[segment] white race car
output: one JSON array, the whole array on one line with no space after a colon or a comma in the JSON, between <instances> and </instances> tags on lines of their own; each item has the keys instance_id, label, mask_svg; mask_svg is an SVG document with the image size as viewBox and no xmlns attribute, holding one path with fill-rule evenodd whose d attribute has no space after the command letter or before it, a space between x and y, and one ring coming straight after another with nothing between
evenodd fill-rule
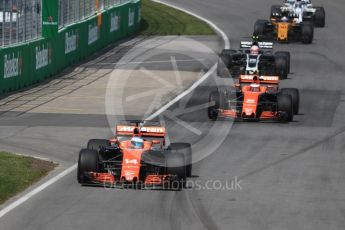
<instances>
[{"instance_id":1,"label":"white race car","mask_svg":"<svg viewBox=\"0 0 345 230\"><path fill-rule=\"evenodd\" d=\"M294 18L295 23L301 23L305 21L309 21L313 22L316 27L324 27L325 25L325 11L323 7L314 7L311 2L311 0L285 0L284 4L282 5L273 5L271 8L271 18L280 18L284 15L288 15L289 17Z\"/></svg>"}]
</instances>

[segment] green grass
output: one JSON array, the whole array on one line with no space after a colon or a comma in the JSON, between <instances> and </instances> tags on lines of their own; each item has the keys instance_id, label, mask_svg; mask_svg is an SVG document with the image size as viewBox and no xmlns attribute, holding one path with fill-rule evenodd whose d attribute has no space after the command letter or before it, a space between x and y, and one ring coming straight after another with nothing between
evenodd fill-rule
<instances>
[{"instance_id":1,"label":"green grass","mask_svg":"<svg viewBox=\"0 0 345 230\"><path fill-rule=\"evenodd\" d=\"M16 155L5 152L0 152L0 204L1 204L11 197L24 190L38 180L47 174L50 170L54 169L56 165L50 162L39 160L29 157Z\"/></svg>"},{"instance_id":2,"label":"green grass","mask_svg":"<svg viewBox=\"0 0 345 230\"><path fill-rule=\"evenodd\" d=\"M142 14L141 35L157 35L161 36L168 35L214 35L215 33L210 26L206 23L196 18L185 13L162 4L156 3L149 0L142 0Z\"/></svg>"}]
</instances>

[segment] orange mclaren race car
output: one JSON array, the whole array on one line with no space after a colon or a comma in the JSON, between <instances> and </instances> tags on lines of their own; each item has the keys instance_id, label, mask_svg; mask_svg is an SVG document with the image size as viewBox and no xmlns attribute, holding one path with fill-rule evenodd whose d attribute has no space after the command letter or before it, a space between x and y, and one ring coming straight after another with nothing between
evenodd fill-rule
<instances>
[{"instance_id":1,"label":"orange mclaren race car","mask_svg":"<svg viewBox=\"0 0 345 230\"><path fill-rule=\"evenodd\" d=\"M192 164L192 154L190 144L184 143L173 143L167 146L165 138L166 134L166 129L158 124L148 125L147 122L134 121L116 126L116 137L107 140L93 139L88 142L87 148L80 151L78 165L78 182L83 185L101 185L119 187L151 188L170 189L182 188L187 176L191 176Z\"/></svg>"},{"instance_id":2,"label":"orange mclaren race car","mask_svg":"<svg viewBox=\"0 0 345 230\"><path fill-rule=\"evenodd\" d=\"M208 117L213 120L220 118L229 118L247 120L269 120L287 122L292 121L294 114L298 114L299 106L299 90L292 88L288 88L279 90L279 76L267 76L245 75L241 75L238 83L232 88L219 89L210 93L209 100Z\"/></svg>"}]
</instances>

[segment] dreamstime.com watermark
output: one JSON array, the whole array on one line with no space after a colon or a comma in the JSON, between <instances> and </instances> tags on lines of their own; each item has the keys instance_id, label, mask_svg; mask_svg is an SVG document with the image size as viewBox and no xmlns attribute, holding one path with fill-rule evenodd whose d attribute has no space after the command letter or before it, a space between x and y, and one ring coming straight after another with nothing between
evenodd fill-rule
<instances>
[{"instance_id":1,"label":"dreamstime.com watermark","mask_svg":"<svg viewBox=\"0 0 345 230\"><path fill-rule=\"evenodd\" d=\"M148 184L136 182L131 182L124 184L115 183L111 183L103 184L103 186L106 190L121 189L127 188L130 189L143 189L174 190L180 190L182 187L184 190L203 191L226 191L237 192L243 190L242 181L237 178L239 177L234 177L233 179L225 180L195 180L177 181L173 181L160 184Z\"/></svg>"}]
</instances>

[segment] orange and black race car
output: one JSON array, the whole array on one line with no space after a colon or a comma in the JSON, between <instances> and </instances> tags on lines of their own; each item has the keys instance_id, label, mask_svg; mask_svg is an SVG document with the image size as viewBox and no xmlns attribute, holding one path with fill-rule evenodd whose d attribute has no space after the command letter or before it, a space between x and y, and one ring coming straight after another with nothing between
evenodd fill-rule
<instances>
[{"instance_id":1,"label":"orange and black race car","mask_svg":"<svg viewBox=\"0 0 345 230\"><path fill-rule=\"evenodd\" d=\"M208 117L213 120L220 118L229 118L245 120L255 120L259 121L268 120L287 122L293 121L293 116L299 113L299 90L292 88L288 88L279 90L279 76L267 76L245 75L241 75L238 84L231 88L218 89L210 93L209 100Z\"/></svg>"},{"instance_id":2,"label":"orange and black race car","mask_svg":"<svg viewBox=\"0 0 345 230\"><path fill-rule=\"evenodd\" d=\"M166 129L156 123L148 124L148 122L135 121L131 121L116 126L116 136L108 140L97 139L93 139L88 142L87 148L80 151L78 163L78 182L83 185L97 185L132 188L145 188L174 189L182 189L187 177L191 176L192 164L192 158L191 145L187 143L173 143L168 146L166 144Z\"/></svg>"},{"instance_id":3,"label":"orange and black race car","mask_svg":"<svg viewBox=\"0 0 345 230\"><path fill-rule=\"evenodd\" d=\"M268 20L257 20L254 26L254 36L258 37L261 39L273 39L279 42L289 42L300 41L305 44L311 44L313 40L314 34L314 26L313 22L309 21L301 21L293 15L286 11L281 11L278 13L274 13L277 15L271 17L270 21Z\"/></svg>"}]
</instances>

